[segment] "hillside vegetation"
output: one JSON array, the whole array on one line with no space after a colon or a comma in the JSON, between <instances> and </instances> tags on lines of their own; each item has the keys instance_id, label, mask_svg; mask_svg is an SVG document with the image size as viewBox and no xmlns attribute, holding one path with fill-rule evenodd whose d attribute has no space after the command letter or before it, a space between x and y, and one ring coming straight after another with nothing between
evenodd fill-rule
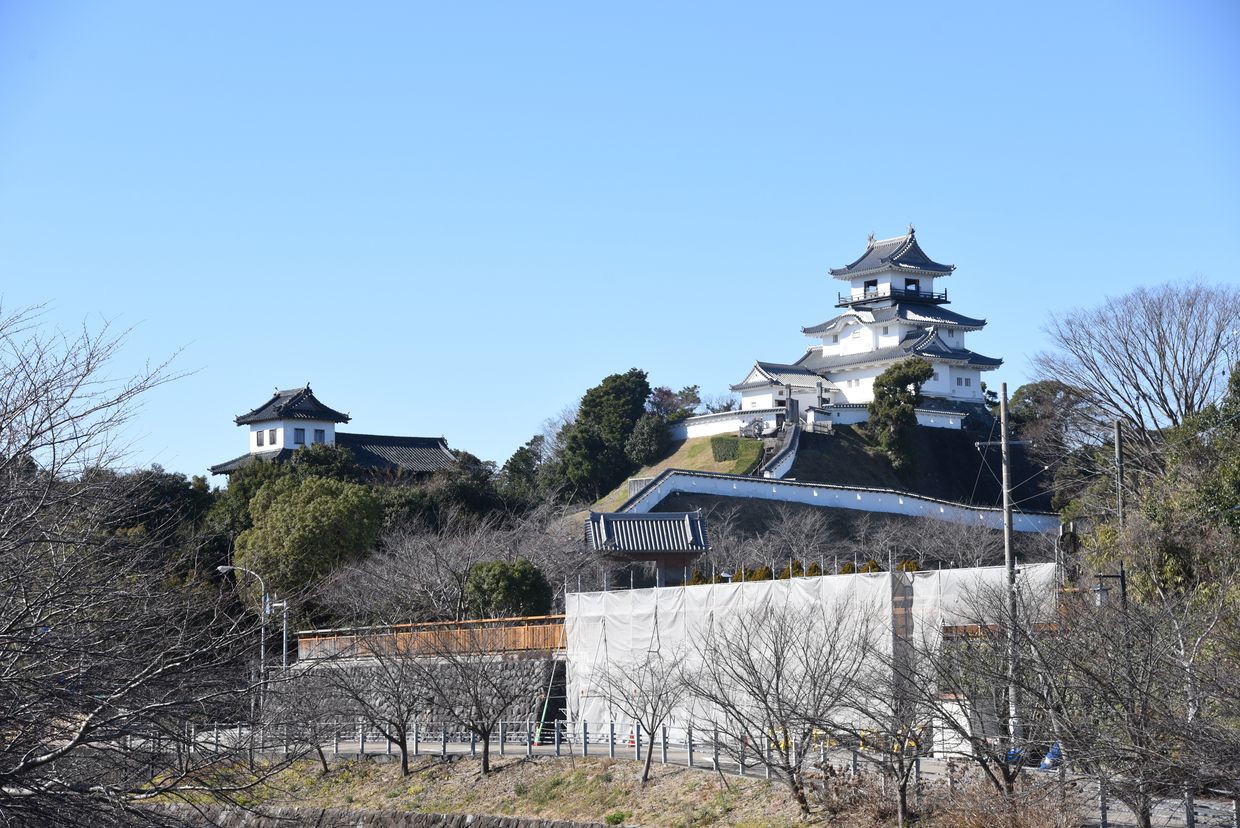
<instances>
[{"instance_id":1,"label":"hillside vegetation","mask_svg":"<svg viewBox=\"0 0 1240 828\"><path fill-rule=\"evenodd\" d=\"M632 477L654 477L668 469L681 469L710 472L737 474L746 472L754 466L759 458L760 448L758 441L742 441L742 454L736 461L715 461L713 457L709 437L700 437L672 443L668 454L654 464L642 468ZM614 511L628 499L628 479L596 503L593 508L598 511Z\"/></svg>"},{"instance_id":2,"label":"hillside vegetation","mask_svg":"<svg viewBox=\"0 0 1240 828\"><path fill-rule=\"evenodd\" d=\"M798 454L788 479L850 486L890 488L950 501L986 506L999 506L1002 502L1000 449L996 447L980 449L974 443L991 441L996 437L988 433L919 427L913 432L913 447L917 473L909 478L898 477L886 455L862 426L836 426L834 435L802 434ZM1024 446L1011 446L1011 475L1014 499L1027 511L1050 511L1050 497L1044 493L1045 480L1041 469L1027 457Z\"/></svg>"}]
</instances>

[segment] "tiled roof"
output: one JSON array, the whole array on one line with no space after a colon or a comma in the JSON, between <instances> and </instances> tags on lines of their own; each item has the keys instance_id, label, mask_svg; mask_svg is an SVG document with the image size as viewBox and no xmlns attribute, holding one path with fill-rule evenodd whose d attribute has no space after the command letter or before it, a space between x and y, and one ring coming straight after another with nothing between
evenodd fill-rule
<instances>
[{"instance_id":1,"label":"tiled roof","mask_svg":"<svg viewBox=\"0 0 1240 828\"><path fill-rule=\"evenodd\" d=\"M818 382L822 382L824 391L834 391L839 390L830 381L812 371L800 366L757 361L754 368L742 383L730 386L731 391L741 391L756 388L764 388L773 385L783 385L807 388L816 388ZM749 380L756 372L762 379Z\"/></svg>"},{"instance_id":2,"label":"tiled roof","mask_svg":"<svg viewBox=\"0 0 1240 828\"><path fill-rule=\"evenodd\" d=\"M432 472L449 466L456 460L443 438L406 437L335 432L336 445L348 448L362 467L375 469L394 468L416 472Z\"/></svg>"},{"instance_id":3,"label":"tiled roof","mask_svg":"<svg viewBox=\"0 0 1240 828\"><path fill-rule=\"evenodd\" d=\"M357 434L336 432L336 445L349 449L360 466L369 469L397 469L420 473L433 472L451 465L456 460L443 438L428 438ZM256 460L263 462L288 462L293 456L294 450L289 447L275 451L247 454L210 468L211 474L228 474Z\"/></svg>"},{"instance_id":4,"label":"tiled roof","mask_svg":"<svg viewBox=\"0 0 1240 828\"><path fill-rule=\"evenodd\" d=\"M278 461L285 462L292 458L293 449L284 448L276 451L246 454L232 460L210 467L211 474L229 474L255 461L266 462Z\"/></svg>"},{"instance_id":5,"label":"tiled roof","mask_svg":"<svg viewBox=\"0 0 1240 828\"><path fill-rule=\"evenodd\" d=\"M1002 360L981 355L966 349L953 349L941 343L935 328L912 331L897 345L857 353L827 356L818 348L810 349L796 364L817 372L828 372L860 364L894 361L920 356L937 361L947 361L984 368L993 368L1002 364Z\"/></svg>"},{"instance_id":6,"label":"tiled roof","mask_svg":"<svg viewBox=\"0 0 1240 828\"><path fill-rule=\"evenodd\" d=\"M908 302L898 302L889 307L873 309L862 307L855 307L844 313L817 325L801 328L802 332L808 337L817 338L837 325L841 320L852 319L862 324L880 324L898 320L917 325L937 325L953 327L964 330L981 330L986 325L986 320L967 317L941 307Z\"/></svg>"},{"instance_id":7,"label":"tiled roof","mask_svg":"<svg viewBox=\"0 0 1240 828\"><path fill-rule=\"evenodd\" d=\"M585 526L586 540L590 549L613 554L663 552L704 552L710 548L701 511L691 512L632 514L591 512Z\"/></svg>"},{"instance_id":8,"label":"tiled roof","mask_svg":"<svg viewBox=\"0 0 1240 828\"><path fill-rule=\"evenodd\" d=\"M259 407L235 419L236 425L242 425L288 419L316 420L334 422L349 422L349 416L324 405L316 399L308 385L302 388L287 390L277 390L271 399Z\"/></svg>"},{"instance_id":9,"label":"tiled roof","mask_svg":"<svg viewBox=\"0 0 1240 828\"><path fill-rule=\"evenodd\" d=\"M901 272L919 272L934 275L946 275L954 271L955 266L941 264L933 261L922 251L915 238L912 225L905 236L877 241L871 236L865 253L858 259L845 267L830 269L831 275L837 279L848 280L862 275L885 270L893 270Z\"/></svg>"}]
</instances>

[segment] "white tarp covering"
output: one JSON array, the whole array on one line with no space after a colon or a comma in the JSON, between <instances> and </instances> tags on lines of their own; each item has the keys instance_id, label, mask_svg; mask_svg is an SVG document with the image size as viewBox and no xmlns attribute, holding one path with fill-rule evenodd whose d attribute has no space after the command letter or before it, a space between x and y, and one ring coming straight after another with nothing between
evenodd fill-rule
<instances>
[{"instance_id":1,"label":"white tarp covering","mask_svg":"<svg viewBox=\"0 0 1240 828\"><path fill-rule=\"evenodd\" d=\"M774 606L811 616L834 617L839 610L860 629L877 630L890 652L895 604L911 608L912 634L922 641L936 645L944 626L976 623L973 609L979 604L978 597L991 593L1004 594L1005 570L1001 567L908 573L882 573L793 578L786 580L569 594L566 603L566 633L569 718L598 723L616 718L604 693L597 692L599 671L638 663L655 652L690 665L695 656L695 647L714 626L742 623L759 607ZM1021 565L1017 588L1024 604L1034 608L1040 617L1027 620L1049 620L1056 581L1055 564ZM687 720L684 713L672 719Z\"/></svg>"}]
</instances>

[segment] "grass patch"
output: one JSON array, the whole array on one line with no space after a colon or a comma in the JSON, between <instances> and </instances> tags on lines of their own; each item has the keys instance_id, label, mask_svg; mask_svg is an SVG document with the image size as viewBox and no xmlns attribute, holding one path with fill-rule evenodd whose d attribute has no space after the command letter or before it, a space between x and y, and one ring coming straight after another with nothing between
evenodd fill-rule
<instances>
[{"instance_id":1,"label":"grass patch","mask_svg":"<svg viewBox=\"0 0 1240 828\"><path fill-rule=\"evenodd\" d=\"M654 766L649 784L639 785L641 763L579 756L571 760L548 757L492 759L493 773L481 778L477 761L461 760L445 762L434 756L411 760L409 777L401 778L396 763L346 762L335 764L326 776L318 776L317 763L300 762L246 799L250 806L290 805L317 808L343 808L430 813L467 813L665 828L712 825L730 828L744 820L755 828L791 828L800 824L795 808L782 788L774 790L762 780L732 780L726 789L715 776L674 766Z\"/></svg>"},{"instance_id":2,"label":"grass patch","mask_svg":"<svg viewBox=\"0 0 1240 828\"><path fill-rule=\"evenodd\" d=\"M761 459L761 442L756 440L741 440L740 452L736 460L717 461L713 458L710 445L711 437L699 437L687 440L673 442L667 455L657 462L634 473L631 477L653 477L668 469L676 468L697 471L736 474L749 474ZM595 503L592 508L597 511L613 512L628 499L628 484L627 480Z\"/></svg>"}]
</instances>

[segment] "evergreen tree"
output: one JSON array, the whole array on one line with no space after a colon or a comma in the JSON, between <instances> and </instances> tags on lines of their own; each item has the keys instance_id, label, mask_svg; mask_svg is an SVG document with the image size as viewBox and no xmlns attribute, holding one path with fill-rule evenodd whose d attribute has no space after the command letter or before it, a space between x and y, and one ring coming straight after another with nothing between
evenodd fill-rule
<instances>
[{"instance_id":1,"label":"evergreen tree","mask_svg":"<svg viewBox=\"0 0 1240 828\"><path fill-rule=\"evenodd\" d=\"M921 387L933 374L933 366L919 356L891 366L876 378L874 385L874 398L868 407L869 428L876 434L880 445L887 453L896 472L905 478L915 474L912 439L916 423L915 408L923 402Z\"/></svg>"}]
</instances>

